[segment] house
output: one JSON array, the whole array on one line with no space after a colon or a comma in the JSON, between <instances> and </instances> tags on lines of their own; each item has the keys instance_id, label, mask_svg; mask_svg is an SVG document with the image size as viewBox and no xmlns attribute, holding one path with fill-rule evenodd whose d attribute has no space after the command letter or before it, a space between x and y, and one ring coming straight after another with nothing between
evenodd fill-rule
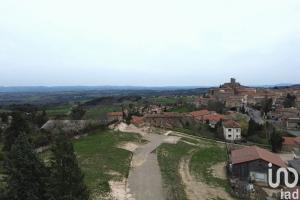
<instances>
[{"instance_id":1,"label":"house","mask_svg":"<svg viewBox=\"0 0 300 200\"><path fill-rule=\"evenodd\" d=\"M241 140L241 128L240 124L232 120L228 120L228 121L223 122L223 131L225 140L230 141L236 141Z\"/></svg>"},{"instance_id":2,"label":"house","mask_svg":"<svg viewBox=\"0 0 300 200\"><path fill-rule=\"evenodd\" d=\"M249 146L251 147L246 147L239 149L231 151L230 160L230 167L231 173L233 178L238 178L241 180L250 180L256 183L260 183L264 185L268 183L268 175L269 163L273 164L272 165L273 172L276 172L280 167L286 167L286 165L282 159L277 155L265 149L255 146ZM276 174L274 173L273 176Z\"/></svg>"},{"instance_id":3,"label":"house","mask_svg":"<svg viewBox=\"0 0 300 200\"><path fill-rule=\"evenodd\" d=\"M148 114L144 115L144 120L146 125L148 126L152 126L162 128L172 129L177 128L183 128L187 126L193 125L195 121L193 117L189 114L184 113L168 112L164 112L160 114Z\"/></svg>"},{"instance_id":4,"label":"house","mask_svg":"<svg viewBox=\"0 0 300 200\"><path fill-rule=\"evenodd\" d=\"M206 109L203 110L195 111L189 113L191 116L198 120L203 121L203 117L206 115L213 113L215 111L210 111Z\"/></svg>"},{"instance_id":5,"label":"house","mask_svg":"<svg viewBox=\"0 0 300 200\"><path fill-rule=\"evenodd\" d=\"M297 98L296 96L295 104L296 108L300 109L300 96L298 96Z\"/></svg>"},{"instance_id":6,"label":"house","mask_svg":"<svg viewBox=\"0 0 300 200\"><path fill-rule=\"evenodd\" d=\"M204 110L194 111L189 113L195 120L199 121L204 124L204 123L208 123L210 127L215 128L215 125L220 121L224 119L224 116L214 111L210 111L205 109Z\"/></svg>"},{"instance_id":7,"label":"house","mask_svg":"<svg viewBox=\"0 0 300 200\"><path fill-rule=\"evenodd\" d=\"M300 127L300 118L296 117L298 118L288 118L286 121L286 128L289 129L299 129Z\"/></svg>"},{"instance_id":8,"label":"house","mask_svg":"<svg viewBox=\"0 0 300 200\"><path fill-rule=\"evenodd\" d=\"M132 118L131 123L138 127L141 127L145 124L144 119L143 117L136 116L132 116Z\"/></svg>"},{"instance_id":9,"label":"house","mask_svg":"<svg viewBox=\"0 0 300 200\"><path fill-rule=\"evenodd\" d=\"M296 170L299 175L300 175L300 159L296 159L288 161L288 165Z\"/></svg>"},{"instance_id":10,"label":"house","mask_svg":"<svg viewBox=\"0 0 300 200\"><path fill-rule=\"evenodd\" d=\"M107 119L109 122L118 121L122 121L123 119L123 112L110 112L106 114L107 118Z\"/></svg>"},{"instance_id":11,"label":"house","mask_svg":"<svg viewBox=\"0 0 300 200\"><path fill-rule=\"evenodd\" d=\"M217 101L216 98L208 96L201 96L195 99L194 104L196 107L197 108L201 107L202 106L208 106L210 102L215 102Z\"/></svg>"},{"instance_id":12,"label":"house","mask_svg":"<svg viewBox=\"0 0 300 200\"><path fill-rule=\"evenodd\" d=\"M204 121L209 124L209 125L211 128L215 128L217 123L223 120L224 118L224 116L220 114L216 113L213 113L203 116L203 121Z\"/></svg>"},{"instance_id":13,"label":"house","mask_svg":"<svg viewBox=\"0 0 300 200\"><path fill-rule=\"evenodd\" d=\"M300 146L300 136L296 136L298 137L283 137L284 140L282 144L282 149L288 151L293 151L295 147L296 148Z\"/></svg>"}]
</instances>

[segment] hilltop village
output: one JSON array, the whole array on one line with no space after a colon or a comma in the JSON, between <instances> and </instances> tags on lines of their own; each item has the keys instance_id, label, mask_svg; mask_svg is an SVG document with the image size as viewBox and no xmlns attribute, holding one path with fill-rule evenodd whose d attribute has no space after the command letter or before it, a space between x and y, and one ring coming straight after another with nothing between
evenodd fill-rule
<instances>
[{"instance_id":1,"label":"hilltop village","mask_svg":"<svg viewBox=\"0 0 300 200\"><path fill-rule=\"evenodd\" d=\"M141 90L131 95L108 95L84 99L81 95L75 97L81 101L71 101L67 103L42 105L34 104L16 104L3 106L0 111L1 146L5 146L10 133L17 123L28 123L26 130L33 146L46 163L51 157L51 148L55 135L66 135L71 138L79 165L85 175L85 182L90 192L90 199L101 199L133 200L146 199L185 199L189 200L208 199L279 199L285 194L287 199L298 192L298 186L291 188L287 188L281 179L279 188L270 188L268 169L271 163L273 168L272 180L276 180L276 170L289 167L294 168L300 175L300 87L296 86L278 87L250 87L244 86L231 77L230 82L198 93L187 91L181 91L177 94L173 91L162 94L138 95ZM7 175L2 168L0 179L0 191L5 189ZM5 163L4 150L0 159L1 166Z\"/></svg>"},{"instance_id":2,"label":"hilltop village","mask_svg":"<svg viewBox=\"0 0 300 200\"><path fill-rule=\"evenodd\" d=\"M294 167L300 175L300 140L300 88L290 88L286 87L278 88L259 88L247 87L242 85L232 78L229 83L225 83L218 88L212 88L206 93L194 98L190 104L194 105L194 110L190 112L178 112L172 106L150 105L147 109L135 107L135 115L131 115L131 111L126 109L121 112L106 113L109 121L122 121L130 116L131 123L137 127L154 127L197 136L202 138L225 142L228 155L227 165L226 165L234 193L238 196L244 198L251 198L251 191L255 190L253 184L256 185L255 188L266 196L276 196L276 190L269 190L268 181L268 166L270 162L275 170L281 167ZM179 102L176 107L184 107L185 102ZM168 110L174 110L173 112L168 112ZM294 194L296 190L294 187Z\"/></svg>"}]
</instances>

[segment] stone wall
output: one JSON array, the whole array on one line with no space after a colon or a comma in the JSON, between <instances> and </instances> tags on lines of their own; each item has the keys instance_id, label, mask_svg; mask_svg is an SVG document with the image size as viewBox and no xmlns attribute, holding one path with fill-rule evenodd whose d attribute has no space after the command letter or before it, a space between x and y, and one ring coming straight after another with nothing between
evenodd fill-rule
<instances>
[{"instance_id":1,"label":"stone wall","mask_svg":"<svg viewBox=\"0 0 300 200\"><path fill-rule=\"evenodd\" d=\"M174 113L170 114L172 113L165 114L167 113L162 113L164 114L159 114L145 115L144 120L146 124L146 125L161 128L171 129L178 128L183 128L188 126L192 126L197 123L196 122L193 118L192 116L186 114Z\"/></svg>"},{"instance_id":2,"label":"stone wall","mask_svg":"<svg viewBox=\"0 0 300 200\"><path fill-rule=\"evenodd\" d=\"M69 134L73 134L75 135L80 133L90 128L108 124L106 123L108 122L101 120L49 120L43 125L41 129L45 131L53 133L57 132L61 132Z\"/></svg>"}]
</instances>

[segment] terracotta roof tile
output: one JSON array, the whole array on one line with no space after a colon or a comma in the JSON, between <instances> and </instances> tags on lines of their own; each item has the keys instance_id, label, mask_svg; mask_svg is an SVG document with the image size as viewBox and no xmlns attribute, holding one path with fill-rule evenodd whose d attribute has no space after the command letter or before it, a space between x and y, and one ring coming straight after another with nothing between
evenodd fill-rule
<instances>
[{"instance_id":1,"label":"terracotta roof tile","mask_svg":"<svg viewBox=\"0 0 300 200\"><path fill-rule=\"evenodd\" d=\"M241 127L240 124L235 121L231 120L228 120L223 123L224 127L229 128L240 128Z\"/></svg>"},{"instance_id":2,"label":"terracotta roof tile","mask_svg":"<svg viewBox=\"0 0 300 200\"><path fill-rule=\"evenodd\" d=\"M209 114L204 116L203 119L203 120L216 121L220 121L224 119L224 116L220 114L216 113L212 113L214 114Z\"/></svg>"},{"instance_id":3,"label":"terracotta roof tile","mask_svg":"<svg viewBox=\"0 0 300 200\"><path fill-rule=\"evenodd\" d=\"M300 136L296 136L298 137L283 137L284 141L283 140L283 145L293 145L300 144Z\"/></svg>"},{"instance_id":4,"label":"terracotta roof tile","mask_svg":"<svg viewBox=\"0 0 300 200\"><path fill-rule=\"evenodd\" d=\"M205 109L206 110L202 110L190 112L191 115L196 118L198 117L202 117L211 113L211 111L209 111Z\"/></svg>"},{"instance_id":5,"label":"terracotta roof tile","mask_svg":"<svg viewBox=\"0 0 300 200\"><path fill-rule=\"evenodd\" d=\"M123 112L110 112L106 114L108 115L106 116L123 116Z\"/></svg>"},{"instance_id":6,"label":"terracotta roof tile","mask_svg":"<svg viewBox=\"0 0 300 200\"><path fill-rule=\"evenodd\" d=\"M295 141L295 137L283 137L284 141L283 140L283 145L294 145L298 143Z\"/></svg>"},{"instance_id":7,"label":"terracotta roof tile","mask_svg":"<svg viewBox=\"0 0 300 200\"><path fill-rule=\"evenodd\" d=\"M286 165L279 156L267 150L260 148L256 146L252 146L248 147L245 147L241 149L231 151L231 160L232 164L237 164L252 161L261 159L280 167L286 167Z\"/></svg>"},{"instance_id":8,"label":"terracotta roof tile","mask_svg":"<svg viewBox=\"0 0 300 200\"><path fill-rule=\"evenodd\" d=\"M144 123L144 121L143 117L133 116L132 117L132 123L135 125L140 125Z\"/></svg>"}]
</instances>

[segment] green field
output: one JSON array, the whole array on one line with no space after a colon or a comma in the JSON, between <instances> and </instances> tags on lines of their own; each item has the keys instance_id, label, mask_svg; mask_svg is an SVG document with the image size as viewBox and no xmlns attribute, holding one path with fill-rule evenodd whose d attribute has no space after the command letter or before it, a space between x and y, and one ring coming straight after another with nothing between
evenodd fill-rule
<instances>
[{"instance_id":1,"label":"green field","mask_svg":"<svg viewBox=\"0 0 300 200\"><path fill-rule=\"evenodd\" d=\"M199 127L197 128L189 128L191 127L183 128L178 128L172 129L175 131L185 133L191 135L202 137L208 138L211 139L215 139L216 137L216 133L212 132L214 131L208 127L209 126L205 124L203 125L199 125Z\"/></svg>"},{"instance_id":2,"label":"green field","mask_svg":"<svg viewBox=\"0 0 300 200\"><path fill-rule=\"evenodd\" d=\"M86 119L98 119L103 118L106 114L108 112L116 112L121 111L121 106L113 105L101 105L93 107L92 107L88 109L87 110L83 118Z\"/></svg>"},{"instance_id":3,"label":"green field","mask_svg":"<svg viewBox=\"0 0 300 200\"><path fill-rule=\"evenodd\" d=\"M218 143L202 141L200 142L195 140L189 139L188 143L190 142L199 146L194 146L181 142L177 144L164 144L159 147L157 151L158 153L158 159L162 174L164 187L166 191L168 196L167 200L186 200L187 198L181 178L179 171L179 166L181 159L185 156L191 155L191 152L193 152L190 164L190 170L192 174L194 174L197 179L204 182L209 185L224 188L229 191L229 185L227 181L213 176L210 167L217 163L226 161L226 152L224 148L216 144Z\"/></svg>"},{"instance_id":4,"label":"green field","mask_svg":"<svg viewBox=\"0 0 300 200\"><path fill-rule=\"evenodd\" d=\"M174 104L176 103L178 99L175 97L168 97L158 96L160 97L155 97L151 99L152 102L157 103L164 105L170 104Z\"/></svg>"},{"instance_id":5,"label":"green field","mask_svg":"<svg viewBox=\"0 0 300 200\"><path fill-rule=\"evenodd\" d=\"M128 176L131 161L132 153L126 150L121 149L116 146L121 142L131 141L136 142L143 142L140 135L133 133L128 133L118 132L106 130L95 130L97 131L92 131L89 135L73 141L75 151L80 166L85 176L85 181L88 187L91 192L91 199L98 199L101 195L110 193L110 188L108 182L110 180L120 180ZM48 160L49 156L51 156L50 152L47 151L41 154L41 156L44 160Z\"/></svg>"},{"instance_id":6,"label":"green field","mask_svg":"<svg viewBox=\"0 0 300 200\"><path fill-rule=\"evenodd\" d=\"M72 106L72 104L67 104L65 105L57 106L48 108L47 110L46 108L46 112L49 117L54 117L58 115L68 115L71 110Z\"/></svg>"},{"instance_id":7,"label":"green field","mask_svg":"<svg viewBox=\"0 0 300 200\"><path fill-rule=\"evenodd\" d=\"M108 183L109 180L116 179L118 180L128 176L132 154L131 152L116 147L118 143L128 141L132 141L139 142L141 139L140 135L135 134L131 133L125 133L109 131L102 131L98 130L100 131L95 131L88 136L74 141L74 146L81 168L85 175L85 181L92 193L92 196L96 196L100 193L105 193L110 191Z\"/></svg>"},{"instance_id":8,"label":"green field","mask_svg":"<svg viewBox=\"0 0 300 200\"><path fill-rule=\"evenodd\" d=\"M193 147L184 143L180 142L179 143L175 145L171 144L163 144L157 149L158 160L162 175L164 188L166 192L167 200L187 200L187 198L186 194L184 190L184 186L181 180L181 177L178 170L179 168L180 161L183 156L187 155L190 150L194 148Z\"/></svg>"},{"instance_id":9,"label":"green field","mask_svg":"<svg viewBox=\"0 0 300 200\"><path fill-rule=\"evenodd\" d=\"M197 178L206 183L210 185L224 188L228 190L229 189L229 185L227 181L219 178L214 177L210 168L213 165L221 162L225 162L227 157L225 148L223 148L217 145L212 143L213 144L209 146L204 148L199 148L197 152L193 155L191 160L190 167L191 171L195 174Z\"/></svg>"}]
</instances>

